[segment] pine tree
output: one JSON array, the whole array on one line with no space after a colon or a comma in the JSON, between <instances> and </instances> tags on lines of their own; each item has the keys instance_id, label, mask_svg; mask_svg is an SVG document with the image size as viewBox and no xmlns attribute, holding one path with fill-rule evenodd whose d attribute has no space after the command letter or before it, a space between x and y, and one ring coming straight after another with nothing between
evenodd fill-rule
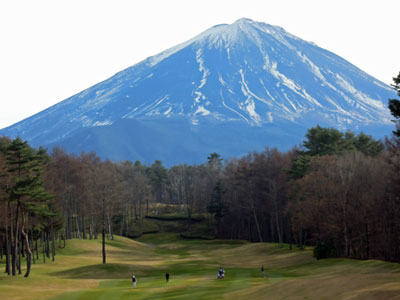
<instances>
[{"instance_id":1,"label":"pine tree","mask_svg":"<svg viewBox=\"0 0 400 300\"><path fill-rule=\"evenodd\" d=\"M396 131L393 131L394 136L400 139L400 123L399 125L400 117L400 100L396 99L389 99L389 105L388 105L392 115L396 118ZM398 75L398 76L393 78L394 83L392 86L397 92L397 93L400 98L400 71Z\"/></svg>"},{"instance_id":2,"label":"pine tree","mask_svg":"<svg viewBox=\"0 0 400 300\"><path fill-rule=\"evenodd\" d=\"M23 141L19 138L15 138L6 149L6 162L9 176L13 179L8 189L9 201L9 208L14 207L14 225L10 224L11 231L12 235L11 239L12 257L12 275L16 275L16 263L18 255L18 245L20 240L19 236L22 235L26 253L27 269L25 277L29 276L31 268L31 259L32 255L26 230L26 217L28 213L33 214L41 213L47 209L46 203L52 196L45 191L41 177L43 170L43 165L46 160L46 151L42 148L37 151L31 148L26 141Z\"/></svg>"},{"instance_id":3,"label":"pine tree","mask_svg":"<svg viewBox=\"0 0 400 300\"><path fill-rule=\"evenodd\" d=\"M312 157L318 157L326 155L344 154L350 151L358 151L368 156L376 156L384 151L384 147L381 141L373 139L372 137L361 132L356 136L353 132L349 130L343 133L334 128L325 128L317 126L308 130L306 137L308 139L303 142L304 150L298 152L298 157L294 160L293 165L289 173L293 179L298 179L303 177L306 173Z\"/></svg>"},{"instance_id":4,"label":"pine tree","mask_svg":"<svg viewBox=\"0 0 400 300\"><path fill-rule=\"evenodd\" d=\"M217 237L218 235L220 230L222 218L228 213L229 209L229 208L223 201L223 195L225 192L223 189L221 181L218 181L215 186L213 193L211 202L207 207L207 211L211 214L213 214L216 221Z\"/></svg>"},{"instance_id":5,"label":"pine tree","mask_svg":"<svg viewBox=\"0 0 400 300\"><path fill-rule=\"evenodd\" d=\"M151 167L147 169L147 174L153 187L154 192L156 199L157 202L161 203L163 199L163 193L167 179L167 169L163 166L161 161L160 160L156 160L151 166Z\"/></svg>"},{"instance_id":6,"label":"pine tree","mask_svg":"<svg viewBox=\"0 0 400 300\"><path fill-rule=\"evenodd\" d=\"M220 154L214 152L209 155L211 156L208 156L207 161L208 166L213 170L220 171L222 168L222 163L223 159L221 158Z\"/></svg>"}]
</instances>

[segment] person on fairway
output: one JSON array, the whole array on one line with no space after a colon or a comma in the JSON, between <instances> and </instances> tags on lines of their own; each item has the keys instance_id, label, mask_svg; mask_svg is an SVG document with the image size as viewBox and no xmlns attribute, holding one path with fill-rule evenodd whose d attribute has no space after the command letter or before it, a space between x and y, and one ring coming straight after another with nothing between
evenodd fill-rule
<instances>
[{"instance_id":1,"label":"person on fairway","mask_svg":"<svg viewBox=\"0 0 400 300\"><path fill-rule=\"evenodd\" d=\"M264 267L262 264L261 269L260 277L264 277Z\"/></svg>"},{"instance_id":2,"label":"person on fairway","mask_svg":"<svg viewBox=\"0 0 400 300\"><path fill-rule=\"evenodd\" d=\"M224 274L225 272L223 268L221 267L220 267L217 274L218 278L219 279L223 279L224 278Z\"/></svg>"},{"instance_id":3,"label":"person on fairway","mask_svg":"<svg viewBox=\"0 0 400 300\"><path fill-rule=\"evenodd\" d=\"M132 281L133 287L135 287L137 282L135 275L132 276Z\"/></svg>"},{"instance_id":4,"label":"person on fairway","mask_svg":"<svg viewBox=\"0 0 400 300\"><path fill-rule=\"evenodd\" d=\"M169 280L170 274L168 272L165 274L166 278L166 281L168 284Z\"/></svg>"}]
</instances>

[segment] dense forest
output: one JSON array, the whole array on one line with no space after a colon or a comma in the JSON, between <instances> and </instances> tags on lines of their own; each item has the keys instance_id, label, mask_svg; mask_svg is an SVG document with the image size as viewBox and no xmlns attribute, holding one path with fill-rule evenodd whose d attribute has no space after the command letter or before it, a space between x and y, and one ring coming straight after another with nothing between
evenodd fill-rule
<instances>
[{"instance_id":1,"label":"dense forest","mask_svg":"<svg viewBox=\"0 0 400 300\"><path fill-rule=\"evenodd\" d=\"M400 169L400 130L398 125L391 139L379 141L364 133L356 134L318 126L308 130L303 145L286 152L268 148L261 152L253 152L243 157L224 160L214 152L200 165L181 164L167 168L159 160L148 166L138 161L113 162L103 161L94 153L68 154L63 149L54 148L49 155L44 149L34 149L19 138L12 140L5 137L0 139L0 256L6 255L6 274L21 274L21 256L26 258L27 265L25 277L29 276L31 266L41 255L44 260L55 257L56 248L65 246L65 241L72 238L95 239L101 235L103 242L103 263L106 263L105 238L113 239L113 233L129 236L132 229L143 218L160 214L159 205L173 205L189 220L201 216L208 220L207 234L217 238L232 239L244 239L254 242L288 243L292 247L315 246L314 254L316 258L338 257L400 261ZM389 107L396 120L400 118L399 100L389 99ZM400 73L393 86L400 93Z\"/></svg>"}]
</instances>

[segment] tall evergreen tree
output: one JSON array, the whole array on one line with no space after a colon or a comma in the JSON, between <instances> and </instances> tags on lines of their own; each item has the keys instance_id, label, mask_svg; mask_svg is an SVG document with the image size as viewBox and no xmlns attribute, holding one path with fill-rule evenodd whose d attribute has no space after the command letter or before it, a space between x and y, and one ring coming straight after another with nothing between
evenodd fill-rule
<instances>
[{"instance_id":1,"label":"tall evergreen tree","mask_svg":"<svg viewBox=\"0 0 400 300\"><path fill-rule=\"evenodd\" d=\"M315 156L319 156L339 154L343 154L349 151L359 151L368 156L376 156L384 150L384 147L381 141L373 139L372 137L361 132L356 136L353 132L349 130L343 133L336 129L332 128L325 128L317 126L308 130L306 137L307 138L303 143L304 150L298 152L299 155L293 164L292 168L289 172L294 180L302 177L306 174L311 158Z\"/></svg>"},{"instance_id":2,"label":"tall evergreen tree","mask_svg":"<svg viewBox=\"0 0 400 300\"><path fill-rule=\"evenodd\" d=\"M220 171L222 168L222 163L223 159L221 158L220 154L214 152L209 155L211 156L208 156L207 161L208 166L213 170L215 170Z\"/></svg>"},{"instance_id":3,"label":"tall evergreen tree","mask_svg":"<svg viewBox=\"0 0 400 300\"><path fill-rule=\"evenodd\" d=\"M156 199L156 201L160 203L163 202L163 193L167 179L167 169L165 168L160 160L156 160L151 166L151 167L147 169L147 174L153 187L153 189Z\"/></svg>"},{"instance_id":4,"label":"tall evergreen tree","mask_svg":"<svg viewBox=\"0 0 400 300\"><path fill-rule=\"evenodd\" d=\"M31 213L36 214L46 210L46 201L51 199L51 195L45 191L41 177L43 170L43 165L46 160L46 153L44 149L37 151L31 148L26 141L23 141L19 138L15 138L6 149L6 161L8 172L12 179L12 184L8 187L9 199L9 208L13 203L14 211L14 225L10 224L12 235L11 239L12 255L12 275L16 275L16 265L18 253L19 237L21 233L24 240L25 249L26 253L27 269L25 277L29 276L31 268L31 259L32 255L26 230L26 217L27 213Z\"/></svg>"},{"instance_id":5,"label":"tall evergreen tree","mask_svg":"<svg viewBox=\"0 0 400 300\"><path fill-rule=\"evenodd\" d=\"M400 117L400 100L396 99L389 99L389 108L391 112L391 113L396 119L396 131L393 131L393 133L396 137L400 139L400 123L399 125ZM400 97L400 71L398 75L398 76L393 78L394 84L392 84L392 87L396 90L399 97Z\"/></svg>"},{"instance_id":6,"label":"tall evergreen tree","mask_svg":"<svg viewBox=\"0 0 400 300\"><path fill-rule=\"evenodd\" d=\"M223 189L221 181L218 181L215 186L212 197L211 202L207 207L207 211L211 214L213 214L216 222L216 234L218 237L219 233L222 219L229 210L229 207L224 203L223 199L223 195L225 192Z\"/></svg>"}]
</instances>

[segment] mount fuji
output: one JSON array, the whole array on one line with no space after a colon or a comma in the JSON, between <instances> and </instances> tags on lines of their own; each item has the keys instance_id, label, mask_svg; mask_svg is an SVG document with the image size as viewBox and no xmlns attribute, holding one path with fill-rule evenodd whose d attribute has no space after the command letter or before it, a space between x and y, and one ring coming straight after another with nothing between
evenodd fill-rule
<instances>
[{"instance_id":1,"label":"mount fuji","mask_svg":"<svg viewBox=\"0 0 400 300\"><path fill-rule=\"evenodd\" d=\"M183 163L203 163L211 152L217 152L224 158L240 156L254 150L258 151L267 146L286 150L301 143L308 128L318 125L357 132L363 131L377 138L390 134L393 126L387 104L388 98L397 97L394 90L337 55L286 32L283 28L247 19L240 19L234 23L214 26L194 38L147 59L43 111L0 131L0 135L14 137L19 136L35 147L40 145L49 148L58 145L70 152L95 151L100 157L115 160L139 160L147 164L157 159L168 165Z\"/></svg>"}]
</instances>

